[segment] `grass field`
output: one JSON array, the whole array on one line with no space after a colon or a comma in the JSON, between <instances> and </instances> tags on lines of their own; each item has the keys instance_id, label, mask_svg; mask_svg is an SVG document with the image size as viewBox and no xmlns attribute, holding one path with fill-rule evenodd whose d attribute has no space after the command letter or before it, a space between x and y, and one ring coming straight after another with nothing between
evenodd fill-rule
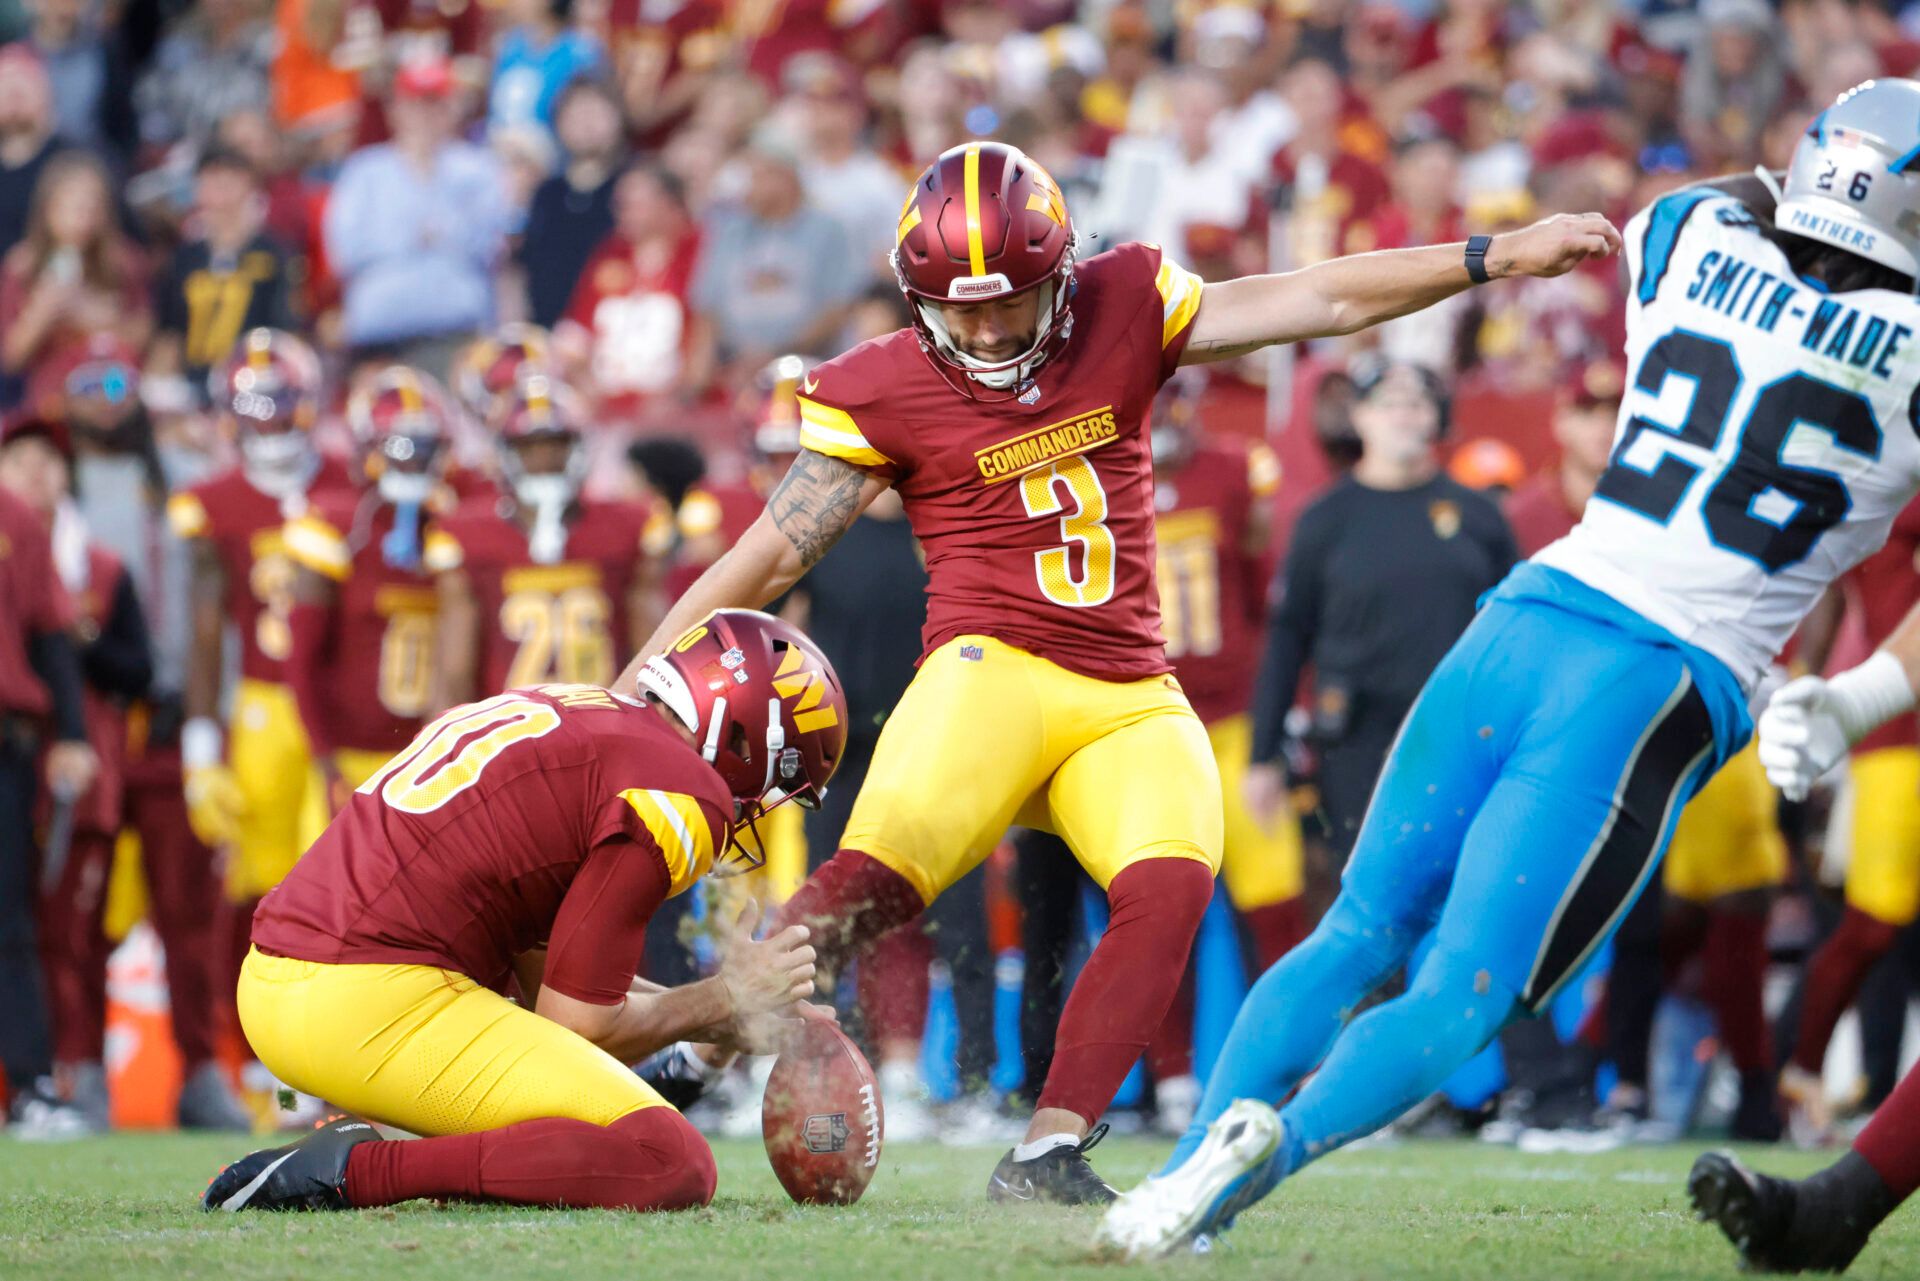
<instances>
[{"instance_id":1,"label":"grass field","mask_svg":"<svg viewBox=\"0 0 1920 1281\"><path fill-rule=\"evenodd\" d=\"M657 1216L418 1205L337 1215L204 1215L196 1197L216 1167L239 1150L230 1140L128 1134L51 1148L0 1141L0 1278L90 1281L94 1278L364 1278L370 1281L479 1281L523 1277L634 1281L753 1281L1146 1277L1401 1281L1412 1278L1639 1281L1737 1276L1733 1255L1716 1231L1692 1221L1681 1185L1694 1148L1638 1149L1591 1157L1535 1157L1473 1144L1412 1144L1342 1153L1321 1163L1242 1221L1222 1254L1141 1268L1092 1260L1085 1249L1094 1212L992 1207L981 1192L996 1153L904 1144L889 1148L869 1196L852 1209L800 1209L786 1201L756 1144L720 1144L720 1197L704 1212ZM1890 1279L1920 1276L1920 1213L1907 1213L1885 1225L1849 1276ZM1166 1145L1109 1138L1096 1155L1109 1179L1129 1183L1149 1169ZM1769 1150L1756 1156L1769 1169L1803 1174L1821 1159Z\"/></svg>"}]
</instances>

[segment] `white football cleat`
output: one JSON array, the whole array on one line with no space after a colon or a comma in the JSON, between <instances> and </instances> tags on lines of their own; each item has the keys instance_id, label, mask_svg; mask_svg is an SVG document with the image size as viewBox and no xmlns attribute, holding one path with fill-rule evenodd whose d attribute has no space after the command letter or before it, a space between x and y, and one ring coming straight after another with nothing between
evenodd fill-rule
<instances>
[{"instance_id":1,"label":"white football cleat","mask_svg":"<svg viewBox=\"0 0 1920 1281\"><path fill-rule=\"evenodd\" d=\"M1171 1174L1151 1176L1109 1206L1096 1232L1095 1246L1133 1259L1162 1257L1193 1245L1197 1238L1212 1240L1243 1206L1236 1184L1272 1158L1282 1139L1282 1125L1274 1108L1255 1100L1239 1099L1209 1126L1204 1140L1187 1161Z\"/></svg>"}]
</instances>

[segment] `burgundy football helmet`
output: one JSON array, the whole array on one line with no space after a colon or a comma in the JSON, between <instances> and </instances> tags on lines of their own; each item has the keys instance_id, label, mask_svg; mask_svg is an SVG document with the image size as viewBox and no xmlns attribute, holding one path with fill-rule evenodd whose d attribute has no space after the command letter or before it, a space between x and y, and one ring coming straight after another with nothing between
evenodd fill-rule
<instances>
[{"instance_id":1,"label":"burgundy football helmet","mask_svg":"<svg viewBox=\"0 0 1920 1281\"><path fill-rule=\"evenodd\" d=\"M320 459L311 433L318 412L322 381L321 365L313 349L301 338L281 330L258 326L244 334L225 363L211 372L209 391L214 407L234 426L248 480L267 493L282 494L303 489Z\"/></svg>"},{"instance_id":2,"label":"burgundy football helmet","mask_svg":"<svg viewBox=\"0 0 1920 1281\"><path fill-rule=\"evenodd\" d=\"M1044 169L1018 149L998 142L973 142L944 151L917 179L903 208L892 258L900 288L906 294L921 346L956 387L973 396L972 383L999 392L1013 392L1066 343L1072 329L1071 302L1076 238L1060 189ZM1006 361L983 361L958 350L948 332L937 303L966 303L1014 296L1032 290L1039 291L1038 325L1030 348Z\"/></svg>"},{"instance_id":3,"label":"burgundy football helmet","mask_svg":"<svg viewBox=\"0 0 1920 1281\"><path fill-rule=\"evenodd\" d=\"M347 419L357 444L364 473L377 487L384 501L425 503L444 472L455 427L453 413L444 390L431 375L406 365L391 365L380 371L348 400Z\"/></svg>"},{"instance_id":4,"label":"burgundy football helmet","mask_svg":"<svg viewBox=\"0 0 1920 1281\"><path fill-rule=\"evenodd\" d=\"M791 799L809 810L817 808L846 748L849 715L841 682L825 655L799 630L772 615L749 609L718 610L643 665L637 678L639 691L659 701L693 734L697 747L726 783L736 802L736 828L715 868L722 874L744 870L762 862L755 819ZM755 833L751 847L736 839L739 826Z\"/></svg>"},{"instance_id":5,"label":"burgundy football helmet","mask_svg":"<svg viewBox=\"0 0 1920 1281\"><path fill-rule=\"evenodd\" d=\"M456 358L451 378L456 395L475 423L485 426L497 426L499 414L510 407L506 402L520 380L524 366L547 367L551 362L550 339L546 329L530 323L516 322L500 326L497 330L468 344Z\"/></svg>"}]
</instances>

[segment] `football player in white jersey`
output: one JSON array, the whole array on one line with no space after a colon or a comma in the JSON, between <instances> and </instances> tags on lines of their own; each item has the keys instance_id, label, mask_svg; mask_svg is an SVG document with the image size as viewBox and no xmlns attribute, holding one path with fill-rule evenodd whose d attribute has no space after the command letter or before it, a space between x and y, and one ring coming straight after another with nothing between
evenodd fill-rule
<instances>
[{"instance_id":1,"label":"football player in white jersey","mask_svg":"<svg viewBox=\"0 0 1920 1281\"><path fill-rule=\"evenodd\" d=\"M1782 186L1745 179L1693 187L1660 198L1627 225L1630 378L1610 463L1578 528L1513 571L1428 681L1386 764L1336 900L1314 934L1264 975L1241 1009L1192 1127L1164 1169L1108 1208L1099 1241L1130 1256L1162 1254L1208 1237L1309 1162L1388 1123L1427 1095L1512 1020L1538 1011L1585 965L1653 875L1684 803L1752 734L1747 701L1761 673L1829 582L1877 548L1920 483L1914 400L1920 380L1920 304L1913 296L1920 241L1920 82L1880 79L1847 92L1808 126ZM1348 1017L1432 933L1434 943L1409 974L1404 994Z\"/></svg>"}]
</instances>

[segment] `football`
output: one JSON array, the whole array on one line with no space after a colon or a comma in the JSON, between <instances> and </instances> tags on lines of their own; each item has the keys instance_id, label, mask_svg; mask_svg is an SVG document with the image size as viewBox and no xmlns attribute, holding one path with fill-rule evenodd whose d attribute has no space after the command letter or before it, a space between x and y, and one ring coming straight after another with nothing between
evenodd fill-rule
<instances>
[{"instance_id":1,"label":"football","mask_svg":"<svg viewBox=\"0 0 1920 1281\"><path fill-rule=\"evenodd\" d=\"M857 1046L833 1023L809 1020L794 1042L778 1057L768 1080L763 1103L763 1138L771 1167L792 1200L805 1204L852 1204L861 1197L876 1170L883 1138L882 1104L873 1070Z\"/></svg>"}]
</instances>

